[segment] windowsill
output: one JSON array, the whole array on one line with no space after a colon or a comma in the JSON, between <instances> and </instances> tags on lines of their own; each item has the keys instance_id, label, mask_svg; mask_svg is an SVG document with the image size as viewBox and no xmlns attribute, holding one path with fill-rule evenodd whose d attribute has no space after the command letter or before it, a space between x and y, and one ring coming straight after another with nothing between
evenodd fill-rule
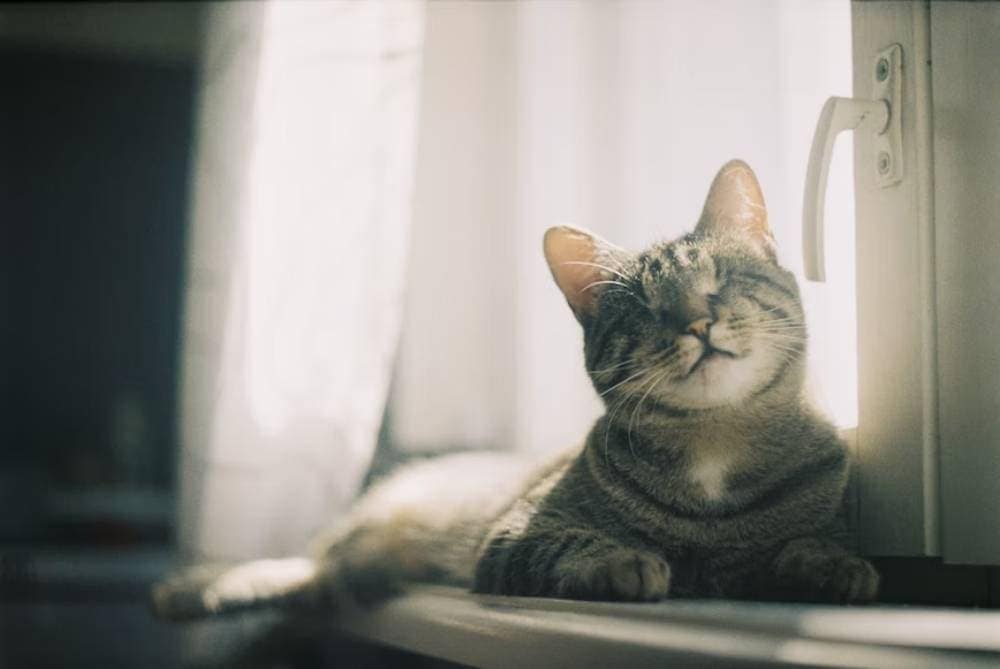
<instances>
[{"instance_id":1,"label":"windowsill","mask_svg":"<svg viewBox=\"0 0 1000 669\"><path fill-rule=\"evenodd\" d=\"M1000 611L900 606L844 607L702 600L681 600L650 604L622 604L472 595L462 589L414 584L405 594L371 610L346 612L334 624L335 630L374 644L477 667L549 667L703 665L713 666L758 665L957 667L1000 667ZM105 605L113 600L144 602L148 584L171 564L172 555L164 549L100 550L31 550L7 546L0 555L31 555L28 586L37 597L47 592L58 599L37 599L41 602L67 601ZM244 643L252 619L238 618L193 624L204 633L216 632L213 645ZM172 626L159 625L153 630L170 644L179 644ZM145 616L144 606L138 606L138 615Z\"/></svg>"},{"instance_id":2,"label":"windowsill","mask_svg":"<svg viewBox=\"0 0 1000 669\"><path fill-rule=\"evenodd\" d=\"M894 607L853 608L718 601L671 601L655 604L621 604L471 595L461 589L415 585L405 594L373 610L346 615L337 623L338 631L369 641L472 666L575 666L661 666L667 661L719 665L742 663L829 666L996 666L1000 656L1000 612Z\"/></svg>"}]
</instances>

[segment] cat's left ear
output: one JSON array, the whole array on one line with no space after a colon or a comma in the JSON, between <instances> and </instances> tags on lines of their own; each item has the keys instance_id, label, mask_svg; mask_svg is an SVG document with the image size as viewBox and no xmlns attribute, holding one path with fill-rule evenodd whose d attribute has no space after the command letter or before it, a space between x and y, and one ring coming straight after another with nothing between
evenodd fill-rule
<instances>
[{"instance_id":1,"label":"cat's left ear","mask_svg":"<svg viewBox=\"0 0 1000 669\"><path fill-rule=\"evenodd\" d=\"M559 226L548 229L544 237L544 253L553 277L579 321L583 324L596 313L597 299L601 291L620 279L619 268L626 252L593 234L570 226Z\"/></svg>"},{"instance_id":2,"label":"cat's left ear","mask_svg":"<svg viewBox=\"0 0 1000 669\"><path fill-rule=\"evenodd\" d=\"M731 160L720 169L712 182L696 232L706 235L727 235L736 236L747 244L749 248L772 261L776 261L776 246L773 234L768 224L766 207L759 183L752 169L742 160Z\"/></svg>"}]
</instances>

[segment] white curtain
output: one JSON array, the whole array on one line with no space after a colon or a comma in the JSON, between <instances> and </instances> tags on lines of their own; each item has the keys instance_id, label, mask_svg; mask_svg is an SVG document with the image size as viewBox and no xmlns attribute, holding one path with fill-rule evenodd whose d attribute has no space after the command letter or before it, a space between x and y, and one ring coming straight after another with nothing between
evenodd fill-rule
<instances>
[{"instance_id":1,"label":"white curtain","mask_svg":"<svg viewBox=\"0 0 1000 669\"><path fill-rule=\"evenodd\" d=\"M542 234L549 225L567 222L587 227L624 246L636 249L689 230L697 219L708 184L718 167L733 156L747 160L760 176L783 262L797 272L801 267L800 210L807 152L817 115L827 95L851 95L851 29L849 1L673 0L626 2L429 3L427 13L422 109L408 297L391 414L396 443L412 451L457 447L543 449L563 447L581 439L601 407L583 372L580 330L550 278L541 253ZM827 216L830 275L826 284L803 284L811 326L813 375L817 398L842 426L854 425L856 413L852 175L849 142L840 141L831 169Z\"/></svg>"},{"instance_id":2,"label":"white curtain","mask_svg":"<svg viewBox=\"0 0 1000 669\"><path fill-rule=\"evenodd\" d=\"M801 268L799 220L806 155L817 113L827 95L851 95L850 2L691 0L685 2L346 2L223 3L212 8L209 20L195 179L184 359L180 545L195 558L236 558L297 552L312 532L347 508L371 460L400 324L403 328L390 405L393 438L404 449L481 448L556 449L580 440L601 408L583 372L579 329L550 278L540 250L545 228L565 221L587 227L627 247L639 248L692 227L715 169L734 156L750 161L762 181L783 262ZM839 142L827 197L829 282L804 286L812 331L812 360L820 401L845 426L855 418L853 244L853 221L849 143Z\"/></svg>"},{"instance_id":3,"label":"white curtain","mask_svg":"<svg viewBox=\"0 0 1000 669\"><path fill-rule=\"evenodd\" d=\"M355 495L370 463L383 410L400 321L415 156L424 6L415 2L283 2L223 3L209 7L194 178L183 358L180 545L194 559L229 559L299 553L315 530L343 511Z\"/></svg>"}]
</instances>

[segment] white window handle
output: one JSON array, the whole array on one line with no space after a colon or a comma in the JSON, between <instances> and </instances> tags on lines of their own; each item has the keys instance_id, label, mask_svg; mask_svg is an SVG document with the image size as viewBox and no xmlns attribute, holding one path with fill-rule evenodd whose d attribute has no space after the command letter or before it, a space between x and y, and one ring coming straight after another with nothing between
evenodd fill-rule
<instances>
[{"instance_id":1,"label":"white window handle","mask_svg":"<svg viewBox=\"0 0 1000 669\"><path fill-rule=\"evenodd\" d=\"M884 100L861 100L852 98L832 97L826 101L821 112L811 147L806 176L805 194L803 204L803 246L805 276L812 281L825 281L824 231L823 216L829 166L836 137L842 131L856 129L864 125L877 133L883 132L889 124L889 104Z\"/></svg>"},{"instance_id":2,"label":"white window handle","mask_svg":"<svg viewBox=\"0 0 1000 669\"><path fill-rule=\"evenodd\" d=\"M899 182L902 178L901 129L900 115L897 107L901 100L901 83L902 51L897 43L878 53L873 71L873 99L830 97L822 108L813 139L808 162L803 205L803 247L805 275L811 281L825 281L824 227L823 221L825 198L829 166L836 137L842 131L860 129L875 137L877 164L873 172L878 185L884 188Z\"/></svg>"}]
</instances>

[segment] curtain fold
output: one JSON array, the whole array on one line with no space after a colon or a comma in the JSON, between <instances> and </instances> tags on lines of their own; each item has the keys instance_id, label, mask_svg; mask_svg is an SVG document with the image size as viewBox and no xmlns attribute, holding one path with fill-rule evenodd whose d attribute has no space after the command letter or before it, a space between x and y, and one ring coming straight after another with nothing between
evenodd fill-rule
<instances>
[{"instance_id":1,"label":"curtain fold","mask_svg":"<svg viewBox=\"0 0 1000 669\"><path fill-rule=\"evenodd\" d=\"M209 8L201 90L188 267L181 398L180 546L192 559L237 559L300 553L313 533L343 512L355 495L369 466L383 413L401 317L416 144L424 6L414 2L286 2L220 3Z\"/></svg>"}]
</instances>

